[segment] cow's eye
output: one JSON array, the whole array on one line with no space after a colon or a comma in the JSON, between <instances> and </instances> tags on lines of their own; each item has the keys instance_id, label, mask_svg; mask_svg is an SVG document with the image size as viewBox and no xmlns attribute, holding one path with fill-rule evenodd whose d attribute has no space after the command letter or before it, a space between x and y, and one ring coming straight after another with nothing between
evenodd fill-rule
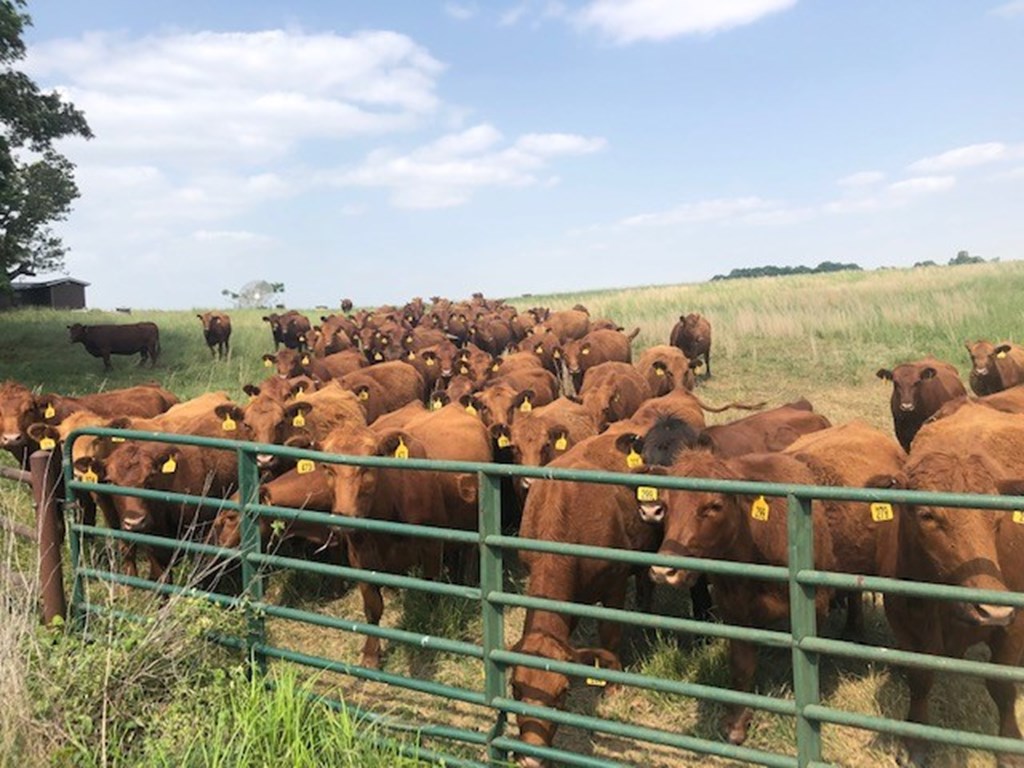
<instances>
[{"instance_id":1,"label":"cow's eye","mask_svg":"<svg viewBox=\"0 0 1024 768\"><path fill-rule=\"evenodd\" d=\"M939 516L930 508L924 508L919 510L918 511L918 518L921 522L933 525L937 525L940 521Z\"/></svg>"}]
</instances>

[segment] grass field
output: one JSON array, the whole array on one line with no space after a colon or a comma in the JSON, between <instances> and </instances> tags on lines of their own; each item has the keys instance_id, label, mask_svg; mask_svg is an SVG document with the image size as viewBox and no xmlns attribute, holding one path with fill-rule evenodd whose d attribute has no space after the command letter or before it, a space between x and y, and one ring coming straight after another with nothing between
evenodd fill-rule
<instances>
[{"instance_id":1,"label":"grass field","mask_svg":"<svg viewBox=\"0 0 1024 768\"><path fill-rule=\"evenodd\" d=\"M1024 282L1024 261L965 266L772 278L510 299L517 307L586 305L594 317L611 317L628 329L642 328L633 351L666 341L678 314L698 310L713 322L712 379L701 382L698 392L705 401L765 400L773 406L804 396L836 424L859 418L889 432L889 384L876 379L875 370L929 354L954 363L966 380L968 360L963 341L978 338L1022 340L1024 319L1016 301ZM219 388L244 401L241 386L266 376L259 355L272 349L270 332L257 311L232 311L234 331L230 361L211 361L194 312L136 312L130 320L155 320L161 327L162 354L156 369L138 368L134 359L115 357L111 374L79 345L68 345L65 325L74 322L126 322L129 318L96 312L19 311L0 315L0 375L45 390L79 394L156 379L183 398ZM718 709L692 700L623 688L601 699L583 686L573 690L569 705L576 710L715 738ZM827 704L851 710L902 718L908 702L901 674L885 667L828 660L822 668L823 692ZM693 646L674 637L645 638L633 632L625 658L633 669L701 683L724 685L728 678L723 643ZM474 610L389 591L384 624L434 632L439 624L459 638L479 640L480 624ZM980 681L942 675L933 695L933 722L989 732L995 731L995 711ZM618 739L562 728L555 744L590 754L653 767L727 764L624 743ZM826 758L842 766L895 766L899 749L893 740L846 728L825 728ZM480 665L395 646L385 659L385 670L471 687L482 685ZM412 718L439 718L437 704L411 694L394 695L378 686L323 675L317 685L345 695L346 701ZM271 629L274 639L290 647L355 661L360 640L354 636L277 622ZM358 595L351 589L328 590L292 579L272 582L282 598L338 616L360 616ZM757 714L748 746L792 752L794 726L790 719ZM759 692L789 694L788 655L766 653L758 681ZM931 764L939 768L993 765L991 756L937 748ZM32 515L25 495L0 480L0 513L26 520ZM489 726L481 713L467 706L446 705L440 720L448 724ZM868 609L868 642L887 643L891 638L879 605ZM687 612L675 593L658 593L658 609L675 615ZM517 641L523 618L518 611L508 611L506 640ZM31 562L25 552L12 552L8 561L22 567ZM729 419L728 413L708 418L715 423Z\"/></svg>"}]
</instances>

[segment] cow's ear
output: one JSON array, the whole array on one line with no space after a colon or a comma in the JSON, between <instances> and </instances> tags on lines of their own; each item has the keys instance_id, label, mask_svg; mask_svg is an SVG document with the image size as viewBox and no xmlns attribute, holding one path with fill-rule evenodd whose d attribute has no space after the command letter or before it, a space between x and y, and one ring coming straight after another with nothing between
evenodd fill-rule
<instances>
[{"instance_id":1,"label":"cow's ear","mask_svg":"<svg viewBox=\"0 0 1024 768\"><path fill-rule=\"evenodd\" d=\"M307 400L296 400L288 404L284 409L284 415L286 420L293 420L300 416L304 418L313 410L314 405ZM294 426L302 426L298 424Z\"/></svg>"},{"instance_id":2,"label":"cow's ear","mask_svg":"<svg viewBox=\"0 0 1024 768\"><path fill-rule=\"evenodd\" d=\"M198 314L196 315L198 319L203 320L203 316L202 314Z\"/></svg>"},{"instance_id":3,"label":"cow's ear","mask_svg":"<svg viewBox=\"0 0 1024 768\"><path fill-rule=\"evenodd\" d=\"M276 363L277 359L277 356L273 354L264 354L261 359L265 362L272 363Z\"/></svg>"},{"instance_id":4,"label":"cow's ear","mask_svg":"<svg viewBox=\"0 0 1024 768\"><path fill-rule=\"evenodd\" d=\"M621 662L616 654L604 648L587 648L573 648L571 660L587 666L622 671L622 666ZM615 684L594 678L587 678L587 684L607 689Z\"/></svg>"},{"instance_id":5,"label":"cow's ear","mask_svg":"<svg viewBox=\"0 0 1024 768\"><path fill-rule=\"evenodd\" d=\"M556 453L561 454L568 450L571 445L569 433L566 427L561 424L554 424L549 427L548 434L548 439Z\"/></svg>"},{"instance_id":6,"label":"cow's ear","mask_svg":"<svg viewBox=\"0 0 1024 768\"><path fill-rule=\"evenodd\" d=\"M896 474L877 474L870 477L865 483L865 487L869 488L890 489L906 489L908 484L906 477L901 473Z\"/></svg>"},{"instance_id":7,"label":"cow's ear","mask_svg":"<svg viewBox=\"0 0 1024 768\"><path fill-rule=\"evenodd\" d=\"M429 409L432 411L439 410L450 403L451 399L447 392L441 390L437 390L432 393L430 397Z\"/></svg>"},{"instance_id":8,"label":"cow's ear","mask_svg":"<svg viewBox=\"0 0 1024 768\"><path fill-rule=\"evenodd\" d=\"M615 442L615 447L619 452L628 456L635 455L639 458L643 450L643 439L640 435L632 433L619 435Z\"/></svg>"},{"instance_id":9,"label":"cow's ear","mask_svg":"<svg viewBox=\"0 0 1024 768\"><path fill-rule=\"evenodd\" d=\"M34 422L27 427L26 432L29 437L36 443L42 443L42 441L48 439L55 442L59 440L59 432L51 425L40 422Z\"/></svg>"},{"instance_id":10,"label":"cow's ear","mask_svg":"<svg viewBox=\"0 0 1024 768\"><path fill-rule=\"evenodd\" d=\"M417 458L424 456L422 446L418 443L406 432L399 430L392 430L381 436L377 444L376 455L384 457L409 458L415 453Z\"/></svg>"},{"instance_id":11,"label":"cow's ear","mask_svg":"<svg viewBox=\"0 0 1024 768\"><path fill-rule=\"evenodd\" d=\"M997 491L1002 495L1015 496L1024 496L1024 478L1015 478L1013 479L1003 479L996 482Z\"/></svg>"},{"instance_id":12,"label":"cow's ear","mask_svg":"<svg viewBox=\"0 0 1024 768\"><path fill-rule=\"evenodd\" d=\"M704 450L710 452L714 452L715 447L713 439L707 432L701 431L697 437L695 447L697 449Z\"/></svg>"},{"instance_id":13,"label":"cow's ear","mask_svg":"<svg viewBox=\"0 0 1024 768\"><path fill-rule=\"evenodd\" d=\"M691 360L689 360L688 365L689 369L694 370L703 366L704 363L702 358L698 358Z\"/></svg>"},{"instance_id":14,"label":"cow's ear","mask_svg":"<svg viewBox=\"0 0 1024 768\"><path fill-rule=\"evenodd\" d=\"M920 375L920 379L924 380L928 380L934 378L937 374L937 370L933 367L929 366L921 370Z\"/></svg>"},{"instance_id":15,"label":"cow's ear","mask_svg":"<svg viewBox=\"0 0 1024 768\"><path fill-rule=\"evenodd\" d=\"M369 385L365 384L361 384L353 388L353 392L361 403L367 402L371 396L371 391Z\"/></svg>"},{"instance_id":16,"label":"cow's ear","mask_svg":"<svg viewBox=\"0 0 1024 768\"><path fill-rule=\"evenodd\" d=\"M884 380L892 381L893 377L892 371L888 369L880 368L875 374L877 378Z\"/></svg>"},{"instance_id":17,"label":"cow's ear","mask_svg":"<svg viewBox=\"0 0 1024 768\"><path fill-rule=\"evenodd\" d=\"M509 412L509 417L514 416L516 412L527 413L531 412L534 406L535 394L532 389L525 389L517 394L513 399Z\"/></svg>"},{"instance_id":18,"label":"cow's ear","mask_svg":"<svg viewBox=\"0 0 1024 768\"><path fill-rule=\"evenodd\" d=\"M160 474L171 475L176 474L178 467L178 449L167 449L154 456L152 462L152 471Z\"/></svg>"},{"instance_id":19,"label":"cow's ear","mask_svg":"<svg viewBox=\"0 0 1024 768\"><path fill-rule=\"evenodd\" d=\"M1010 344L1001 344L994 348L994 352L997 356L1002 355L1004 356L1011 351L1012 348Z\"/></svg>"},{"instance_id":20,"label":"cow's ear","mask_svg":"<svg viewBox=\"0 0 1024 768\"><path fill-rule=\"evenodd\" d=\"M244 419L244 412L236 403L221 403L214 407L214 412L217 417L222 420L231 419L236 421L240 421Z\"/></svg>"},{"instance_id":21,"label":"cow's ear","mask_svg":"<svg viewBox=\"0 0 1024 768\"><path fill-rule=\"evenodd\" d=\"M249 396L255 398L260 394L260 390L259 386L252 384L246 384L243 388L243 392Z\"/></svg>"},{"instance_id":22,"label":"cow's ear","mask_svg":"<svg viewBox=\"0 0 1024 768\"><path fill-rule=\"evenodd\" d=\"M93 456L78 457L74 462L73 467L75 475L80 479L85 479L90 482L101 482L105 480L105 466L102 460ZM93 477L86 478L90 473Z\"/></svg>"}]
</instances>

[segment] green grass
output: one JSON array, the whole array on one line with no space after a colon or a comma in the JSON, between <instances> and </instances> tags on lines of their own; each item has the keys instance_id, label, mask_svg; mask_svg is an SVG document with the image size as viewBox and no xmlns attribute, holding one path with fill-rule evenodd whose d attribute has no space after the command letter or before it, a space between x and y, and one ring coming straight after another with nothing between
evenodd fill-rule
<instances>
[{"instance_id":1,"label":"green grass","mask_svg":"<svg viewBox=\"0 0 1024 768\"><path fill-rule=\"evenodd\" d=\"M593 317L610 317L629 329L642 328L633 352L666 341L679 314L700 310L713 323L712 378L699 384L698 394L712 405L732 400L767 400L773 406L804 395L835 424L859 418L888 431L890 385L876 379L875 370L930 354L954 363L966 379L969 361L962 344L966 338L1022 339L1020 297L1024 283L1024 262L756 279L510 299L517 307L587 305ZM131 317L90 312L24 311L0 314L0 374L46 390L81 393L157 379L183 398L220 388L242 401L241 386L266 377L259 355L272 350L270 333L259 311L233 312L233 357L224 362L210 359L194 312L137 312ZM486 730L493 720L486 711L356 681L340 675L318 674L284 682L263 700L261 690L235 688L236 703L213 703L191 688L196 704L160 710L179 723L191 714L205 722L193 745L175 743L169 735L147 732L142 742L147 760L170 759L188 765L252 754L271 747L235 745L233 734L254 734L267 716L294 742L305 739L295 718L321 720L296 697L285 705L271 700L289 687L341 697L353 705L389 712L407 723L434 722ZM570 695L570 706L580 711L717 739L718 706L623 687L603 697L582 685ZM822 667L822 696L828 705L902 719L907 705L906 687L898 670L830 659ZM136 358L116 357L110 374L79 345L68 345L65 325L74 322L123 322L153 319L160 324L163 353L155 370L135 366ZM716 685L727 681L725 644L693 645L668 636L649 642L632 634L625 658L630 669ZM475 610L456 601L386 590L383 625L479 641L481 624ZM980 680L941 675L932 697L934 723L994 732L995 712ZM597 756L646 765L694 766L731 764L652 748L571 728L561 728L555 744ZM25 667L0 645L0 690L6 702L25 702L36 729L0 718L0 754L32 754L39 724L49 722L25 683ZM480 662L393 645L383 659L385 670L479 690L483 682ZM825 757L843 766L894 766L900 750L896 741L852 729L824 728ZM280 621L268 623L274 644L347 661L358 660L361 637ZM269 592L332 615L363 620L357 589L317 590L274 576ZM793 721L759 712L751 729L750 746L782 752L793 751ZM758 692L791 696L788 654L765 653L757 680ZM0 480L0 513L29 522L32 513L25 493ZM932 764L941 768L993 765L991 756L952 749L935 750ZM879 606L868 606L868 642L883 644L893 641ZM22 545L8 545L8 563L31 573L31 552ZM515 643L521 631L523 611L506 611L506 642ZM658 594L659 611L678 615L686 610L676 593ZM0 768L33 761L0 757ZM734 414L709 415L709 423L729 420ZM235 705L259 717L234 714ZM582 633L592 633L592 624L583 621ZM593 638L580 637L580 645L593 644Z\"/></svg>"}]
</instances>

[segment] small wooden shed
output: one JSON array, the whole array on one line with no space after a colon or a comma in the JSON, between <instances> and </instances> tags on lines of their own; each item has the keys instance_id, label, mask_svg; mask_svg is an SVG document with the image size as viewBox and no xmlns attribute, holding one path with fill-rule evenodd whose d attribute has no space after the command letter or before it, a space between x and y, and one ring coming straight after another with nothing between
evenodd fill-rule
<instances>
[{"instance_id":1,"label":"small wooden shed","mask_svg":"<svg viewBox=\"0 0 1024 768\"><path fill-rule=\"evenodd\" d=\"M90 283L69 277L62 277L49 280L34 282L15 282L11 284L12 293L6 302L0 296L0 306L27 307L32 306L59 309L82 309L86 308L85 288Z\"/></svg>"}]
</instances>

